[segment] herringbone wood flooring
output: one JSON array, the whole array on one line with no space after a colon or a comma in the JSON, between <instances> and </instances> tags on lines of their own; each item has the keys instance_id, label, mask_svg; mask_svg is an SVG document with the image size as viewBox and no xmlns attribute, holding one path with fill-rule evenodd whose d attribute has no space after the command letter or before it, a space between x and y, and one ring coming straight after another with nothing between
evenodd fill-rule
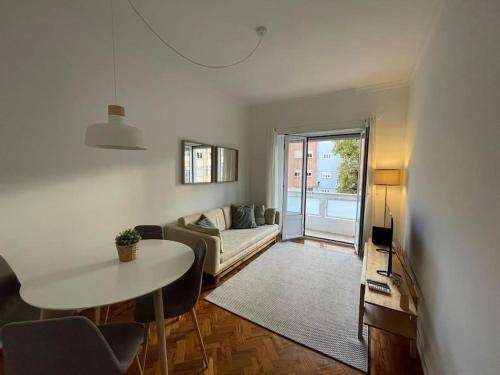
<instances>
[{"instance_id":1,"label":"herringbone wood flooring","mask_svg":"<svg viewBox=\"0 0 500 375\"><path fill-rule=\"evenodd\" d=\"M178 322L172 321L166 325L169 374L213 374L230 375L273 374L293 375L314 374L324 375L329 374L342 375L363 374L357 370L282 337L203 300L204 296L211 291L204 290L196 308L197 314L210 362L208 369L203 370L203 362L194 327L189 314L184 315ZM419 360L412 360L409 355L409 341L373 328L370 332L371 337L370 358L370 374L423 375ZM156 340L156 335L151 338L145 375L159 375ZM327 251L342 251L354 254L352 249L316 240L300 240L296 242L323 248ZM121 305L113 307L112 321L130 320L133 302L127 306ZM226 281L246 265L242 265L222 280ZM137 368L133 365L127 374L139 374Z\"/></svg>"},{"instance_id":2,"label":"herringbone wood flooring","mask_svg":"<svg viewBox=\"0 0 500 375\"><path fill-rule=\"evenodd\" d=\"M167 343L169 374L218 374L223 375L280 374L323 374L335 374L340 375L361 374L361 372L323 355L315 352L243 319L216 306L200 298L196 310L209 359L209 367L203 370L203 360L192 321L188 313L179 319L166 322ZM410 359L408 341L372 328L370 332L371 337L370 360L370 374L400 374L419 375L423 374L419 361ZM157 339L153 325L151 332L150 345L147 358L145 375L160 375L157 351ZM129 321L132 319L133 301L112 306L110 317L111 322ZM133 375L140 373L134 363L126 374ZM228 279L244 266L230 273L223 281ZM333 247L324 247L326 251L336 251ZM84 313L92 318L92 312L88 311ZM208 289L202 293L202 297L209 293Z\"/></svg>"}]
</instances>

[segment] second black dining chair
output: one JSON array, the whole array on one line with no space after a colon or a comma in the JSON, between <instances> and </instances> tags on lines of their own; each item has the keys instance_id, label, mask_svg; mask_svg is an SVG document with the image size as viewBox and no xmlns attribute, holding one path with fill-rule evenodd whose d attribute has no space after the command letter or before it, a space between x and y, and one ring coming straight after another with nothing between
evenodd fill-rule
<instances>
[{"instance_id":1,"label":"second black dining chair","mask_svg":"<svg viewBox=\"0 0 500 375\"><path fill-rule=\"evenodd\" d=\"M204 240L199 240L194 249L195 260L189 270L180 278L163 288L164 319L174 318L189 312L192 318L198 337L205 365L208 368L208 359L196 315L194 307L200 295L202 282L203 268L207 250L207 246ZM137 299L134 313L135 321L145 324L145 335L143 365L143 370L147 353L150 323L155 322L154 306L152 294L148 294Z\"/></svg>"},{"instance_id":2,"label":"second black dining chair","mask_svg":"<svg viewBox=\"0 0 500 375\"><path fill-rule=\"evenodd\" d=\"M84 375L88 374L99 375L124 375L136 357L142 375L142 370L137 356L143 337L142 325L135 323L128 323L114 324L98 327L88 319L84 317L71 317L38 321L11 323L2 328L2 337L4 341L5 375Z\"/></svg>"},{"instance_id":3,"label":"second black dining chair","mask_svg":"<svg viewBox=\"0 0 500 375\"><path fill-rule=\"evenodd\" d=\"M164 238L163 229L161 226L157 225L139 225L134 228L140 234L141 238L145 240L150 239L158 239L163 240Z\"/></svg>"}]
</instances>

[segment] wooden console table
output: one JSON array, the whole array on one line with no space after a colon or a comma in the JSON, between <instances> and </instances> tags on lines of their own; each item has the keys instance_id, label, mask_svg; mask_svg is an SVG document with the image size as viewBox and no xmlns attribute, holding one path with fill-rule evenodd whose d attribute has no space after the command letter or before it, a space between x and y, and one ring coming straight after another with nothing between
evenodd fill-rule
<instances>
[{"instance_id":1,"label":"wooden console table","mask_svg":"<svg viewBox=\"0 0 500 375\"><path fill-rule=\"evenodd\" d=\"M360 297L358 331L358 337L362 338L363 323L371 327L384 330L410 339L410 355L416 358L417 319L416 296L414 285L409 274L408 269L402 261L401 250L395 245L396 252L393 256L393 271L401 275L401 280L398 286L395 280L378 274L376 270L383 270L387 269L388 254L376 250L381 247L373 244L370 238L365 244L360 290ZM367 279L385 282L391 287L391 294L389 295L370 290L365 283Z\"/></svg>"}]
</instances>

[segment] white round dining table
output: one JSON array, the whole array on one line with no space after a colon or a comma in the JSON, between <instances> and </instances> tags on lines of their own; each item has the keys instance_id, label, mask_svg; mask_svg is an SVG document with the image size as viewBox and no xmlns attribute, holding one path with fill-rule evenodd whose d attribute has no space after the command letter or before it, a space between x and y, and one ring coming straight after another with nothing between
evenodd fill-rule
<instances>
[{"instance_id":1,"label":"white round dining table","mask_svg":"<svg viewBox=\"0 0 500 375\"><path fill-rule=\"evenodd\" d=\"M29 304L42 309L42 318L45 310L70 310L92 308L121 302L154 292L154 303L156 326L158 337L165 337L163 307L162 288L180 277L190 268L194 261L194 253L190 247L181 243L167 240L142 240L137 251L137 259L129 262L120 262L112 244L103 245L101 249L93 249L91 256L87 255L78 260L78 255L74 255L75 259L58 267L48 267L47 272L38 268L31 278L24 268L20 291L21 298ZM159 355L162 375L168 375L166 347L165 339L159 340ZM16 272L16 259L12 259L12 267ZM57 258L52 260L57 263Z\"/></svg>"}]
</instances>

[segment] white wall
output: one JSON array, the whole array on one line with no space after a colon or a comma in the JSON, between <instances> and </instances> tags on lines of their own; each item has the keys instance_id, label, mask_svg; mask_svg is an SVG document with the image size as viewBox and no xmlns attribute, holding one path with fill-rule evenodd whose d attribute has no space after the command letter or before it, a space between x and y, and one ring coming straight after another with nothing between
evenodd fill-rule
<instances>
[{"instance_id":1,"label":"white wall","mask_svg":"<svg viewBox=\"0 0 500 375\"><path fill-rule=\"evenodd\" d=\"M361 90L344 90L311 97L292 99L257 105L250 108L250 162L251 179L250 184L251 200L255 202L264 202L266 195L266 159L267 141L272 129L284 129L295 128L299 131L305 132L353 128L362 126L362 120L372 116L377 117L374 139L371 143L374 153L374 167L402 167L404 163L404 144L406 128L408 99L408 87L380 90L369 89ZM401 187L389 188L388 203L395 215L396 221L396 232L398 233L398 221L399 220ZM375 223L382 224L384 192L383 187L376 187L372 189L375 203Z\"/></svg>"},{"instance_id":2,"label":"white wall","mask_svg":"<svg viewBox=\"0 0 500 375\"><path fill-rule=\"evenodd\" d=\"M143 152L92 149L83 145L86 125L106 120L107 105L112 103L113 91L109 1L18 1L8 0L0 4L0 44L2 48L0 62L0 251L43 251L56 244L72 251L111 241L119 230L142 223L168 223L180 216L238 201L245 201L247 197L247 113L244 106L169 66L166 51L144 28L124 2L115 2L118 40L119 103L125 105L130 122L143 129L149 149ZM181 138L238 148L240 152L240 181L233 183L187 186L181 185L180 174Z\"/></svg>"},{"instance_id":3,"label":"white wall","mask_svg":"<svg viewBox=\"0 0 500 375\"><path fill-rule=\"evenodd\" d=\"M500 149L499 145L500 135L500 2L496 0L454 0L447 1L411 87L409 118L408 155L409 164L407 201L406 248L422 294L419 304L419 345L428 374L472 374L491 375L500 373L500 290L500 188Z\"/></svg>"}]
</instances>

